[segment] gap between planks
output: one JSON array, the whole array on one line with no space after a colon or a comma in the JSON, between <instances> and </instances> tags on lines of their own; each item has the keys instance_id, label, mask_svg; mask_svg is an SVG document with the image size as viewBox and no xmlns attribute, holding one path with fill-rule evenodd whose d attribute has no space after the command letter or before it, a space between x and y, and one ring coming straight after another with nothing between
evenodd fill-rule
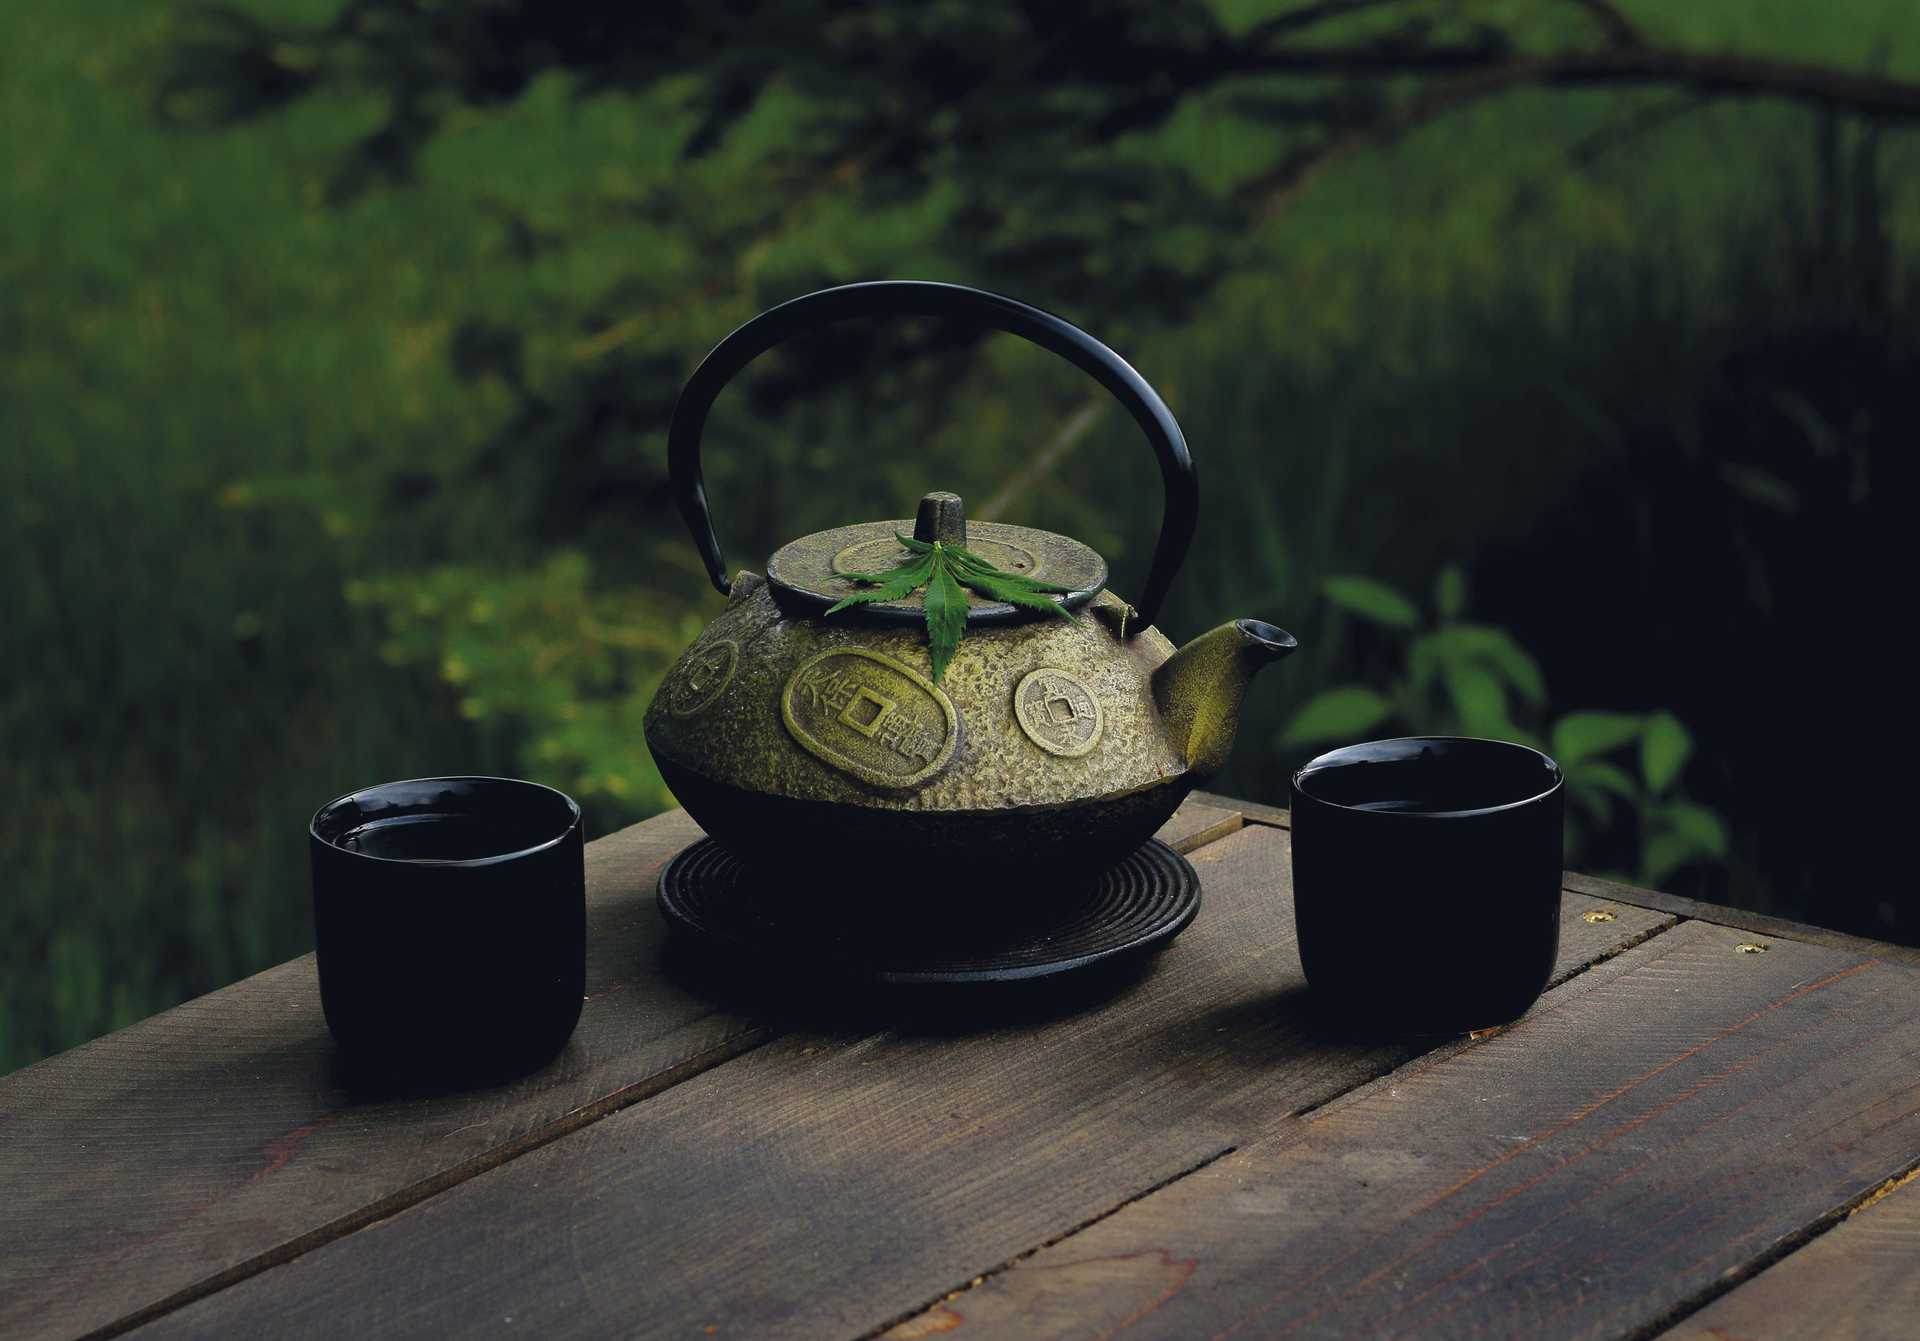
<instances>
[{"instance_id":1,"label":"gap between planks","mask_svg":"<svg viewBox=\"0 0 1920 1341\"><path fill-rule=\"evenodd\" d=\"M481 1175L746 1054L776 1039L785 1031L769 1024L756 1026L647 1079L614 1092L508 1142L383 1197L78 1336L78 1341L107 1341L390 1218ZM1202 807L1223 811L1218 818L1168 843L1175 851L1187 856L1242 829L1244 821L1236 802L1212 796L1194 799ZM1230 1147L1215 1154L1197 1168L1232 1151ZM1087 1227L1081 1223L1059 1237L1064 1238ZM1102 1215L1124 1207L1125 1201Z\"/></svg>"},{"instance_id":2,"label":"gap between planks","mask_svg":"<svg viewBox=\"0 0 1920 1341\"><path fill-rule=\"evenodd\" d=\"M521 1138L390 1195L84 1335L90 1338L118 1335L393 1216L458 1185L745 1054L779 1037L783 1030L767 1024L687 1060L667 1072L595 1102ZM1575 966L1557 981L1563 983L1688 920L1704 920L1766 935L1781 935L1777 919L1765 930L1744 928L1728 916L1699 917L1700 912L1738 916L1738 912L1569 874L1567 892L1670 913L1668 920ZM1236 1149L1227 1145L1182 1170L1134 1192L1067 1229L962 1282L957 1287L861 1335L864 1341L932 1309L1140 1201L1208 1167ZM1194 802L1221 811L1219 818L1171 843L1182 854L1193 853L1248 826L1289 828L1285 811L1196 792ZM1669 1327L1842 1220L1856 1205L1839 1207L1721 1286L1670 1312L1660 1326ZM1412 1063L1425 1063L1472 1045L1476 1038L1448 1041L1398 1065L1386 1068L1290 1115L1298 1118ZM1806 927L1810 939L1841 936ZM1839 937L1856 945L1858 938Z\"/></svg>"},{"instance_id":3,"label":"gap between planks","mask_svg":"<svg viewBox=\"0 0 1920 1341\"><path fill-rule=\"evenodd\" d=\"M1899 962L1920 963L1920 948L1898 946L1772 916L1567 872L1563 880L1563 892L1668 913L1671 919L1582 963L1557 981L1563 983L1689 921L1701 921L1752 934L1852 950ZM1920 1175L1919 1157L1889 1180L1845 1200L1726 1275L1625 1336L1621 1341L1652 1341L1748 1281L1802 1249L1888 1193ZM1133 1193L1066 1230L976 1274L954 1287L860 1334L856 1341L874 1341L979 1287L1050 1248L1067 1241L1125 1209L1208 1168L1238 1148L1229 1145L1182 1170ZM1207 831L1204 841L1212 841L1249 824L1291 830L1287 810L1198 791L1192 798L1202 804L1237 811L1231 826ZM1375 1073L1290 1114L1296 1120L1410 1065L1428 1065L1469 1047L1495 1030L1449 1041Z\"/></svg>"},{"instance_id":4,"label":"gap between planks","mask_svg":"<svg viewBox=\"0 0 1920 1341\"><path fill-rule=\"evenodd\" d=\"M1238 1145L1226 1145L1184 1168L1129 1195L1111 1206L1083 1219L1071 1227L1007 1259L936 1298L899 1314L861 1334L855 1341L874 1341L945 1302L962 1297L970 1290L1038 1255L1050 1248L1066 1241L1133 1205L1211 1166L1238 1150Z\"/></svg>"},{"instance_id":5,"label":"gap between planks","mask_svg":"<svg viewBox=\"0 0 1920 1341\"><path fill-rule=\"evenodd\" d=\"M1358 1089L1381 1080L1408 1066L1442 1060L1479 1042L1505 1031L1510 1025L1500 1025L1443 1041L1427 1051L1380 1070L1337 1093L1331 1094L1293 1111L1289 1116L1296 1119L1315 1113ZM1592 969L1644 944L1654 938L1677 928L1690 919L1676 917L1654 925L1639 934L1610 946L1551 980L1542 994L1567 983Z\"/></svg>"},{"instance_id":6,"label":"gap between planks","mask_svg":"<svg viewBox=\"0 0 1920 1341\"><path fill-rule=\"evenodd\" d=\"M1920 947L1897 945L1747 909L1721 905L1569 871L1563 874L1562 891L1671 914L1684 919L1708 921L1728 928L1861 953L1888 960L1920 966ZM1291 830L1288 810L1255 802L1240 801L1206 792L1195 792L1192 799L1206 805L1237 810L1245 823Z\"/></svg>"},{"instance_id":7,"label":"gap between planks","mask_svg":"<svg viewBox=\"0 0 1920 1341\"><path fill-rule=\"evenodd\" d=\"M771 1041L779 1031L766 1025L753 1027L673 1066L468 1160L396 1191L259 1254L79 1336L78 1341L100 1341L120 1335L382 1221L506 1163L660 1093Z\"/></svg>"},{"instance_id":8,"label":"gap between planks","mask_svg":"<svg viewBox=\"0 0 1920 1341\"><path fill-rule=\"evenodd\" d=\"M1847 1199L1790 1234L1785 1235L1764 1252L1734 1268L1692 1296L1686 1298L1649 1323L1623 1336L1620 1341L1650 1341L1671 1331L1719 1299L1814 1242L1878 1200L1920 1174L1920 1156L1916 1158L1894 1176Z\"/></svg>"},{"instance_id":9,"label":"gap between planks","mask_svg":"<svg viewBox=\"0 0 1920 1341\"><path fill-rule=\"evenodd\" d=\"M1041 1253L1067 1241L1132 1206L1212 1166L1239 1148L1230 1144L1187 1167L1129 1195L1071 1227L976 1274L952 1288L858 1335L853 1341L880 1341L888 1334L979 1287ZM1350 1084L1288 1113L1288 1119L1298 1120L1411 1066L1425 1066L1439 1062L1501 1032L1505 1025L1442 1041L1423 1052L1356 1079ZM1695 919L1673 916L1635 936L1611 946L1553 979L1546 990L1558 988L1593 969ZM1876 1189L1834 1212L1827 1227L1842 1220L1869 1197L1881 1195L1884 1189ZM1686 1315L1677 1312L1660 1327L1622 1341L1644 1341ZM1748 1278L1744 1274L1699 1301L1689 1313ZM1280 815L1280 823L1248 817L1248 822L1285 827L1285 812L1270 812ZM1198 793L1198 799L1207 804L1222 804L1221 798ZM1754 1268L1756 1272L1778 1259L1771 1257Z\"/></svg>"}]
</instances>

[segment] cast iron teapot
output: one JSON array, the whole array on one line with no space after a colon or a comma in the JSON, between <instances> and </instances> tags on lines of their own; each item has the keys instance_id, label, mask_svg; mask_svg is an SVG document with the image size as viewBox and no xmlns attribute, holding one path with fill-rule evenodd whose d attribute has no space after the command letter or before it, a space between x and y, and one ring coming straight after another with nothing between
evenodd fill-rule
<instances>
[{"instance_id":1,"label":"cast iron teapot","mask_svg":"<svg viewBox=\"0 0 1920 1341\"><path fill-rule=\"evenodd\" d=\"M877 871L918 883L967 882L996 874L1105 869L1154 833L1192 790L1226 762L1251 675L1298 645L1286 631L1249 618L1226 623L1177 650L1151 623L1191 542L1198 501L1191 459L1180 428L1159 395L1113 350L1057 316L1002 296L950 284L889 280L825 289L775 307L734 330L700 364L679 396L669 431L669 482L714 584L729 604L668 672L645 717L646 740L666 783L702 828L750 863L806 865L840 883ZM1144 597L1135 606L1106 590L1107 565L1092 549L1067 537L1026 527L966 521L960 497L933 492L921 500L916 518L844 526L794 540L769 557L764 577L743 571L729 581L702 482L698 448L705 419L724 383L764 351L797 332L872 315L955 316L1019 335L1085 369L1128 409L1157 452L1167 500ZM899 592L923 575L925 590Z\"/></svg>"}]
</instances>

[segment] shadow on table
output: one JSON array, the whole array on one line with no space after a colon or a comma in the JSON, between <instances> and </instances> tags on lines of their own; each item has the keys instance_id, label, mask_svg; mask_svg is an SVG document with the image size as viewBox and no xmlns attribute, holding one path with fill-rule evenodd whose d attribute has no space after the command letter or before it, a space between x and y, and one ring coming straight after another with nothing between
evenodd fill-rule
<instances>
[{"instance_id":1,"label":"shadow on table","mask_svg":"<svg viewBox=\"0 0 1920 1341\"><path fill-rule=\"evenodd\" d=\"M1173 1020L1159 1030L1159 1046L1176 1053L1213 1055L1228 1063L1251 1070L1270 1070L1380 1051L1395 1057L1415 1055L1444 1041L1444 1037L1412 1035L1384 1029L1338 1015L1302 981L1295 980L1276 989Z\"/></svg>"},{"instance_id":2,"label":"shadow on table","mask_svg":"<svg viewBox=\"0 0 1920 1341\"><path fill-rule=\"evenodd\" d=\"M1101 1009L1150 977L1156 958L1092 967L1056 977L961 984L888 984L852 981L828 968L776 966L763 959L737 959L714 955L677 938L665 950L664 965L670 977L685 990L735 1012L824 1035L851 1038L886 1030L907 1036L955 1037L1007 1029L1029 1028Z\"/></svg>"},{"instance_id":3,"label":"shadow on table","mask_svg":"<svg viewBox=\"0 0 1920 1341\"><path fill-rule=\"evenodd\" d=\"M1155 971L1159 955L1090 967L1055 977L964 984L888 984L854 981L816 962L798 966L718 954L678 937L667 944L664 963L669 976L684 990L731 1011L824 1035L851 1038L885 1030L906 1036L953 1037L1034 1027L1103 1009L1143 984ZM1297 1061L1303 1050L1365 1052L1382 1047L1409 1054L1427 1050L1453 1036L1403 1033L1340 1015L1297 979L1268 992L1184 1017L1174 1013L1153 1028L1160 1048L1216 1051L1229 1039L1231 1056L1249 1066L1265 1067Z\"/></svg>"},{"instance_id":4,"label":"shadow on table","mask_svg":"<svg viewBox=\"0 0 1920 1341\"><path fill-rule=\"evenodd\" d=\"M1158 956L1055 978L952 986L851 984L828 977L769 973L674 942L665 953L664 968L680 988L739 1015L827 1037L854 1039L885 1031L906 1038L958 1038L998 1032L1030 1030L1107 1008L1144 984L1154 973ZM1457 1037L1387 1033L1336 1016L1300 981L1191 1015L1174 1012L1149 1026L1154 1050L1168 1056L1207 1057L1244 1069L1267 1071L1375 1052L1391 1065ZM333 1049L323 1063L326 1084L352 1103L429 1101L504 1086L551 1065L565 1065L565 1053L520 1060L439 1058L368 1064Z\"/></svg>"},{"instance_id":5,"label":"shadow on table","mask_svg":"<svg viewBox=\"0 0 1920 1341\"><path fill-rule=\"evenodd\" d=\"M521 1057L480 1055L367 1059L351 1055L335 1046L325 1062L325 1083L349 1103L360 1104L434 1100L505 1087L563 1060L567 1048Z\"/></svg>"}]
</instances>

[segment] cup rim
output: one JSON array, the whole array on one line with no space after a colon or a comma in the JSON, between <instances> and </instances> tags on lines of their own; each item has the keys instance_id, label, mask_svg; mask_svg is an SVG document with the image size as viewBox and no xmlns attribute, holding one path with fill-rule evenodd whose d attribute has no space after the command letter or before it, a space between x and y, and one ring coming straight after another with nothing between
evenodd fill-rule
<instances>
[{"instance_id":1,"label":"cup rim","mask_svg":"<svg viewBox=\"0 0 1920 1341\"><path fill-rule=\"evenodd\" d=\"M405 867L470 868L497 865L534 856L557 847L579 830L583 822L583 812L575 799L556 788L532 780L492 775L461 774L395 779L360 787L336 797L318 808L308 823L310 840L350 858ZM319 833L321 819L342 804L384 789L417 783L484 783L548 793L564 804L570 817L568 823L551 837L534 844L507 852L469 858L423 858L391 857L348 849Z\"/></svg>"},{"instance_id":2,"label":"cup rim","mask_svg":"<svg viewBox=\"0 0 1920 1341\"><path fill-rule=\"evenodd\" d=\"M1291 777L1293 797L1343 812L1412 820L1465 818L1497 814L1538 804L1565 788L1565 773L1557 762L1543 751L1519 742L1487 737L1444 735L1411 735L1352 743L1322 753L1307 761ZM1302 788L1302 779L1317 767L1338 755L1369 746L1412 744L1419 742L1432 742L1450 745L1490 746L1531 755L1546 765L1552 779L1550 784L1535 794L1495 805L1444 810L1373 810L1328 799Z\"/></svg>"}]
</instances>

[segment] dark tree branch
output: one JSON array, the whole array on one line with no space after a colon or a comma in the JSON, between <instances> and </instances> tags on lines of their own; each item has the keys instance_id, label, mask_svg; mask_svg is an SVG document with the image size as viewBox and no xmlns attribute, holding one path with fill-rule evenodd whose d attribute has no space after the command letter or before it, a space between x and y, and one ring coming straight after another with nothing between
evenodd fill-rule
<instances>
[{"instance_id":1,"label":"dark tree branch","mask_svg":"<svg viewBox=\"0 0 1920 1341\"><path fill-rule=\"evenodd\" d=\"M1294 150L1269 167L1237 183L1233 191L1234 198L1252 211L1255 228L1278 215L1314 178L1364 144L1372 142L1381 131L1381 122L1373 121L1351 127L1320 142Z\"/></svg>"},{"instance_id":2,"label":"dark tree branch","mask_svg":"<svg viewBox=\"0 0 1920 1341\"><path fill-rule=\"evenodd\" d=\"M1644 47L1645 43L1636 25L1610 0L1568 0L1587 13L1614 48Z\"/></svg>"},{"instance_id":3,"label":"dark tree branch","mask_svg":"<svg viewBox=\"0 0 1920 1341\"><path fill-rule=\"evenodd\" d=\"M1234 34L1203 0L1026 1L889 9L852 5L844 22L818 21L841 7L788 0L731 0L720 6L680 0L609 10L578 0L501 0L486 6L421 5L415 0L347 0L333 23L314 29L272 27L232 10L208 10L163 91L182 115L226 122L263 114L330 84L384 93L394 113L342 166L341 193L401 180L450 107L507 103L545 71L568 72L582 89L644 91L684 78L682 102L699 124L682 147L693 158L724 145L770 87L790 95L795 118L787 136L757 151L757 192L719 212L704 208L698 177L663 182L647 209L694 230L724 286L724 258L827 197L844 192L889 205L949 180L964 203L945 222L942 245L974 274L1040 276L1055 294L1121 310L1145 307L1167 315L1170 294L1199 294L1256 227L1331 164L1360 149L1393 142L1455 109L1519 89L1667 88L1682 100L1767 97L1896 127L1920 121L1920 83L1788 61L1650 46L1616 0L1539 0L1545 6L1578 6L1594 47L1523 51L1512 31L1480 21L1458 0L1302 0ZM1142 167L1112 150L1125 138L1163 125L1194 97L1218 91L1234 115L1287 130L1272 162L1224 192L1185 164ZM1147 243L1158 220L1216 229L1206 245L1178 256ZM1343 41L1332 35L1346 21L1370 31ZM629 339L624 330L592 344L598 350Z\"/></svg>"},{"instance_id":4,"label":"dark tree branch","mask_svg":"<svg viewBox=\"0 0 1920 1341\"><path fill-rule=\"evenodd\" d=\"M1663 106L1633 126L1641 132L1695 107L1707 96L1771 97L1858 115L1876 123L1920 122L1920 85L1817 67L1736 57L1638 49L1519 59L1490 64L1472 73L1431 82L1420 96L1338 130L1322 142L1293 152L1269 168L1235 185L1234 196L1244 204L1257 205L1257 219L1272 218L1316 175L1361 147L1390 144L1443 116L1479 101L1524 87L1591 87L1658 86L1682 88L1694 96ZM1328 67L1312 66L1300 59L1309 53L1284 53L1284 73L1333 72L1355 77L1419 72L1382 63L1371 48L1348 53L1320 49L1312 55L1332 58ZM1449 57L1443 69L1458 70L1457 57Z\"/></svg>"},{"instance_id":5,"label":"dark tree branch","mask_svg":"<svg viewBox=\"0 0 1920 1341\"><path fill-rule=\"evenodd\" d=\"M1249 53L1223 76L1312 75L1358 77L1443 76L1441 98L1469 100L1524 87L1567 88L1674 87L1709 96L1777 98L1887 122L1920 121L1920 83L1805 64L1750 57L1645 48L1489 59L1478 46L1438 47L1416 51L1367 44L1354 47L1314 47Z\"/></svg>"},{"instance_id":6,"label":"dark tree branch","mask_svg":"<svg viewBox=\"0 0 1920 1341\"><path fill-rule=\"evenodd\" d=\"M1584 137L1567 149L1567 161L1577 167L1589 167L1610 153L1709 105L1706 100L1695 96L1683 95L1640 108L1631 114Z\"/></svg>"},{"instance_id":7,"label":"dark tree branch","mask_svg":"<svg viewBox=\"0 0 1920 1341\"><path fill-rule=\"evenodd\" d=\"M1532 85L1551 88L1658 86L1682 88L1704 96L1777 98L1887 122L1920 121L1920 84L1825 67L1739 56L1646 49L1570 54L1517 61L1502 69L1488 69L1481 78L1494 90Z\"/></svg>"},{"instance_id":8,"label":"dark tree branch","mask_svg":"<svg viewBox=\"0 0 1920 1341\"><path fill-rule=\"evenodd\" d=\"M1261 47L1280 37L1296 34L1323 23L1359 12L1407 4L1411 0L1317 0L1263 20L1249 29L1240 40L1242 45L1252 48Z\"/></svg>"},{"instance_id":9,"label":"dark tree branch","mask_svg":"<svg viewBox=\"0 0 1920 1341\"><path fill-rule=\"evenodd\" d=\"M1259 47L1279 38L1297 34L1327 22L1363 12L1408 4L1413 0L1316 0L1265 19L1252 26L1240 39L1245 46ZM1585 12L1612 47L1640 47L1646 44L1637 26L1612 0L1566 0Z\"/></svg>"}]
</instances>

